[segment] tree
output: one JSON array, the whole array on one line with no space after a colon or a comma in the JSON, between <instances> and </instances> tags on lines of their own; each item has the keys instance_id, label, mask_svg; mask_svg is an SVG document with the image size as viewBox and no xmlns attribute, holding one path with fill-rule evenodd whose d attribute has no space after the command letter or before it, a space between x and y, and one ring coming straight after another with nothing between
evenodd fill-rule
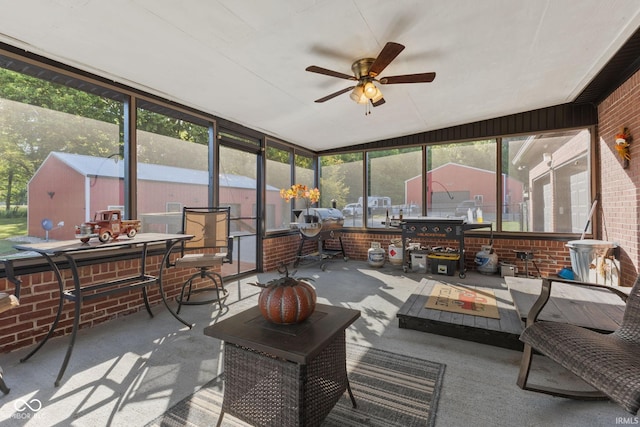
<instances>
[{"instance_id":1,"label":"tree","mask_svg":"<svg viewBox=\"0 0 640 427\"><path fill-rule=\"evenodd\" d=\"M496 160L496 149L495 140L480 140L466 143L456 143L436 145L428 147L429 170L430 170L448 163L453 163L492 171L495 170Z\"/></svg>"},{"instance_id":2,"label":"tree","mask_svg":"<svg viewBox=\"0 0 640 427\"><path fill-rule=\"evenodd\" d=\"M406 203L405 198L405 182L409 179L421 174L422 166L421 146L405 149L395 149L378 151L368 154L369 168L369 174L368 179L370 196L386 196L391 198L392 205L397 205Z\"/></svg>"},{"instance_id":3,"label":"tree","mask_svg":"<svg viewBox=\"0 0 640 427\"><path fill-rule=\"evenodd\" d=\"M357 182L348 180L349 171L356 160L361 165L363 156L359 153L355 155L351 154L324 156L320 158L321 170L320 184L321 194L321 201L320 205L324 207L330 207L332 199L336 201L337 206L344 206L347 202L349 195L349 188L344 182Z\"/></svg>"},{"instance_id":4,"label":"tree","mask_svg":"<svg viewBox=\"0 0 640 427\"><path fill-rule=\"evenodd\" d=\"M138 145L137 149L138 161L144 163L160 164L170 166L203 170L208 170L208 131L207 127L145 109L139 108L137 114ZM193 160L198 161L195 165Z\"/></svg>"},{"instance_id":5,"label":"tree","mask_svg":"<svg viewBox=\"0 0 640 427\"><path fill-rule=\"evenodd\" d=\"M52 150L56 151L102 157L108 157L116 153L122 155L124 140L124 103L120 100L99 96L89 92L5 69L0 68L0 149L3 155L0 161L0 191L4 191L5 206L9 207L15 198L25 194L28 181ZM198 168L208 169L208 127L143 109L138 109L138 129L146 132L148 144L139 144L138 161L181 167L194 168L193 158L201 162ZM190 142L177 147L176 140Z\"/></svg>"},{"instance_id":6,"label":"tree","mask_svg":"<svg viewBox=\"0 0 640 427\"><path fill-rule=\"evenodd\" d=\"M22 151L16 149L3 138L0 138L0 152L2 152L0 159L0 176L5 177L4 181L0 183L0 187L4 192L4 202L6 211L10 211L12 199L24 198L26 193L23 190L32 174L31 165ZM18 204L24 204L27 200L18 200Z\"/></svg>"},{"instance_id":7,"label":"tree","mask_svg":"<svg viewBox=\"0 0 640 427\"><path fill-rule=\"evenodd\" d=\"M0 186L5 192L4 197L5 207L10 208L14 198L25 194L28 181L51 151L58 151L99 156L106 156L120 151L121 142L123 109L122 102L108 99L75 89L4 69L0 69L0 149L3 154L0 164Z\"/></svg>"}]
</instances>

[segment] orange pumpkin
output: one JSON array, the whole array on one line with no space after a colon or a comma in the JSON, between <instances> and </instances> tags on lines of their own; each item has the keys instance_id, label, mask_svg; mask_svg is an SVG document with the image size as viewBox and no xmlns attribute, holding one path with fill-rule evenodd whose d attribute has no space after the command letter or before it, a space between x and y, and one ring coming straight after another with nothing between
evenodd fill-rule
<instances>
[{"instance_id":1,"label":"orange pumpkin","mask_svg":"<svg viewBox=\"0 0 640 427\"><path fill-rule=\"evenodd\" d=\"M261 292L259 298L259 308L263 316L269 321L279 324L294 324L302 322L308 318L315 311L316 299L316 295L315 288L304 281L287 276L274 281L265 287Z\"/></svg>"}]
</instances>

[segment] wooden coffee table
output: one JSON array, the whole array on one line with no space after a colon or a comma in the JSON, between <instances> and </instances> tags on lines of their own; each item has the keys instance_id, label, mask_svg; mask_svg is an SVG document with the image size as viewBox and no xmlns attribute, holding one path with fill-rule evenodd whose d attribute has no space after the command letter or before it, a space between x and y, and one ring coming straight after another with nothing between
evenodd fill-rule
<instances>
[{"instance_id":1,"label":"wooden coffee table","mask_svg":"<svg viewBox=\"0 0 640 427\"><path fill-rule=\"evenodd\" d=\"M228 413L246 422L259 426L313 426L320 425L344 392L348 391L354 409L356 404L347 379L345 329L360 317L360 311L321 304L317 304L314 313L304 322L294 325L277 325L264 320L257 306L205 328L204 334L224 341L224 395L222 409L217 426L221 424L224 414Z\"/></svg>"}]
</instances>

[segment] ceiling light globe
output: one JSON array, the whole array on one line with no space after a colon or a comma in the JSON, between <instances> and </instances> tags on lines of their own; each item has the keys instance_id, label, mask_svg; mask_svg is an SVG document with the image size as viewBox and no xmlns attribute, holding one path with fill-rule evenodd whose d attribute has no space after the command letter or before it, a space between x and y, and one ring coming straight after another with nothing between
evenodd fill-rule
<instances>
[{"instance_id":1,"label":"ceiling light globe","mask_svg":"<svg viewBox=\"0 0 640 427\"><path fill-rule=\"evenodd\" d=\"M363 88L361 85L357 85L359 86L356 86L350 95L350 98L354 101L360 103L359 101L363 95Z\"/></svg>"},{"instance_id":2,"label":"ceiling light globe","mask_svg":"<svg viewBox=\"0 0 640 427\"><path fill-rule=\"evenodd\" d=\"M379 101L383 98L383 96L380 90L376 87L376 91L374 95L371 99L371 101L375 103Z\"/></svg>"},{"instance_id":3,"label":"ceiling light globe","mask_svg":"<svg viewBox=\"0 0 640 427\"><path fill-rule=\"evenodd\" d=\"M365 104L369 103L369 99L366 97L364 93L363 93L361 97L356 101L359 104Z\"/></svg>"},{"instance_id":4,"label":"ceiling light globe","mask_svg":"<svg viewBox=\"0 0 640 427\"><path fill-rule=\"evenodd\" d=\"M365 96L369 99L371 99L375 96L378 91L377 87L371 82L366 82L363 88Z\"/></svg>"}]
</instances>

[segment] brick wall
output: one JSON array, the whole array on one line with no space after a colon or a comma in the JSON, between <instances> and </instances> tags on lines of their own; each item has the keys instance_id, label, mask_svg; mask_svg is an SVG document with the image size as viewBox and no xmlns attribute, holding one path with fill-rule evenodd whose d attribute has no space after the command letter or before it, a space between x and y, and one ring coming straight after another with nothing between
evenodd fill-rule
<instances>
[{"instance_id":1,"label":"brick wall","mask_svg":"<svg viewBox=\"0 0 640 427\"><path fill-rule=\"evenodd\" d=\"M295 261L301 240L299 235L295 234L266 239L263 242L263 269L266 271L271 271L276 269L281 262L288 264L292 263ZM305 246L303 249L303 253L309 253L313 251L309 244L305 242Z\"/></svg>"},{"instance_id":2,"label":"brick wall","mask_svg":"<svg viewBox=\"0 0 640 427\"><path fill-rule=\"evenodd\" d=\"M640 142L640 73L636 73L616 90L598 106L599 123L597 144L601 186L600 202L598 207L599 219L598 225L601 231L601 239L617 242L620 246L620 253L622 277L621 281L624 286L631 286L637 275L640 262L639 237L639 214L638 210L640 197L640 150L638 146ZM628 169L623 168L623 163L615 149L615 135L623 127L627 127L635 139L630 148L631 158Z\"/></svg>"},{"instance_id":3,"label":"brick wall","mask_svg":"<svg viewBox=\"0 0 640 427\"><path fill-rule=\"evenodd\" d=\"M0 313L0 352L7 352L15 349L32 345L40 341L46 334L53 323L57 312L59 289L57 281L52 271L18 276L22 282L19 307ZM88 328L100 323L145 309L141 289L88 301L83 304L80 322L80 329ZM140 271L138 260L127 260L81 267L78 269L82 284L95 283L138 275ZM173 301L179 293L182 285L194 270L188 269L164 269L163 274L164 290L167 298ZM65 302L54 336L68 335L73 327L74 303ZM157 275L159 265L163 258L159 256L147 257L146 274ZM152 308L163 303L157 286L149 286L148 297ZM7 279L0 279L0 291L13 293L14 287ZM62 274L68 287L72 286L70 280L71 274L69 270L63 270ZM209 286L210 282L199 279L194 282L196 289L203 286Z\"/></svg>"},{"instance_id":4,"label":"brick wall","mask_svg":"<svg viewBox=\"0 0 640 427\"><path fill-rule=\"evenodd\" d=\"M543 275L556 275L563 267L570 267L571 263L568 249L563 241L536 240L526 239L494 239L493 246L501 262L517 265L519 271L524 272L525 266L524 261L517 259L515 251L526 251L534 253L534 260ZM387 251L392 239L401 239L401 233L378 233L344 232L342 236L343 244L347 257L351 260L367 261L368 250L373 242L377 242ZM281 261L288 263L294 262L300 239L299 235L292 235L265 240L265 271L274 270ZM465 262L467 269L472 270L476 267L474 262L475 254L480 251L482 246L489 243L488 238L465 237L465 249L466 253ZM426 246L440 246L457 248L457 241L453 240L436 241L430 240L421 243ZM308 254L316 251L316 241L307 241L303 250L303 254ZM338 240L329 240L326 245L330 250L339 248ZM535 272L533 263L529 262L530 272Z\"/></svg>"}]
</instances>

